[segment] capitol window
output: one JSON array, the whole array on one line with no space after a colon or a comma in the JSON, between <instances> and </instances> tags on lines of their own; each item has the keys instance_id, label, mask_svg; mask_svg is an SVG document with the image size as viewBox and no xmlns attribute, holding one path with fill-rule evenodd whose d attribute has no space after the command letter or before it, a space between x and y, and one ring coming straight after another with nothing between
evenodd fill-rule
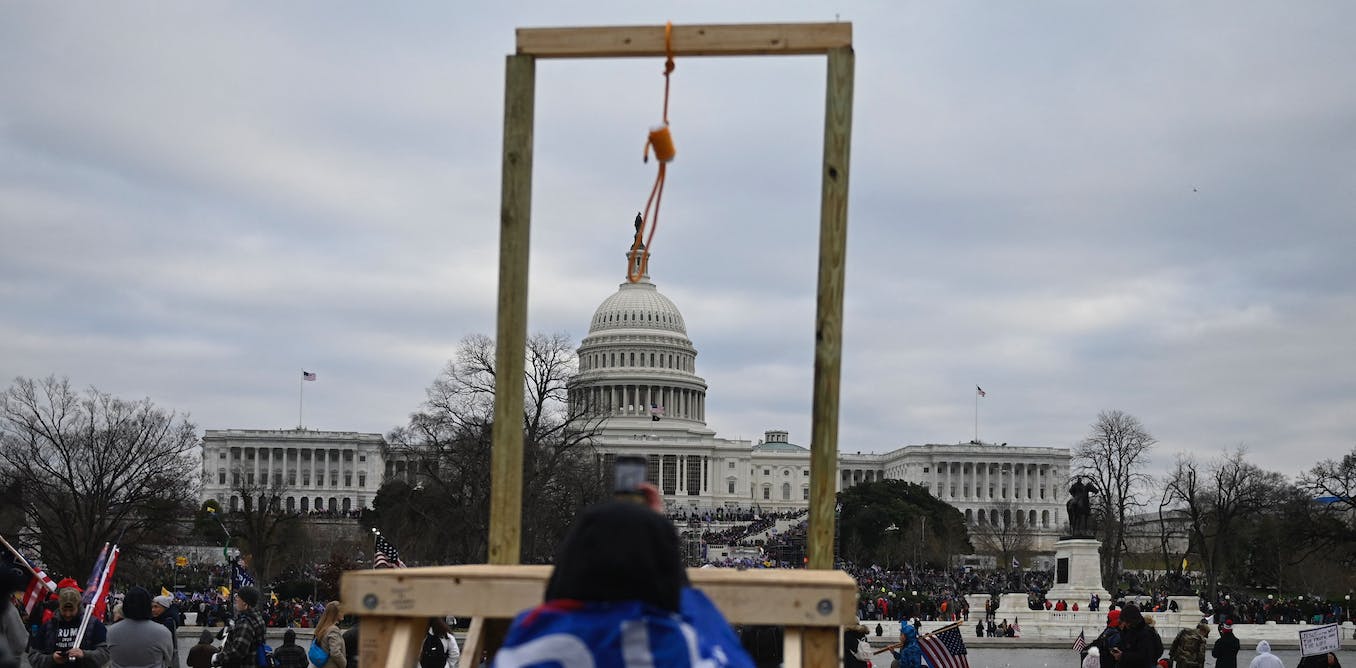
<instances>
[{"instance_id":1,"label":"capitol window","mask_svg":"<svg viewBox=\"0 0 1356 668\"><path fill-rule=\"evenodd\" d=\"M728 468L733 469L736 467L736 463L734 461L730 461L728 464Z\"/></svg>"}]
</instances>

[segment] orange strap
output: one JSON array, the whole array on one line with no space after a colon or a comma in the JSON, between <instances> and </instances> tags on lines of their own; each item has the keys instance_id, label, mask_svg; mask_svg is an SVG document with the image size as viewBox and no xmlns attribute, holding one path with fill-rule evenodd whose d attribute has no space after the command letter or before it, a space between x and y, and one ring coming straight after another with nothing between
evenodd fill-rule
<instances>
[{"instance_id":1,"label":"orange strap","mask_svg":"<svg viewBox=\"0 0 1356 668\"><path fill-rule=\"evenodd\" d=\"M667 164L677 155L669 129L668 113L670 92L670 76L675 67L672 46L672 25L669 21L665 27L665 45L666 57L664 73L663 125L654 129L649 133L642 160L648 162L650 147L654 148L658 165L657 176L643 211L632 248L633 253L642 248L641 261L628 266L628 282L637 283L647 272L648 260L659 219L659 212L665 181ZM642 247L642 238L648 225L649 232Z\"/></svg>"}]
</instances>

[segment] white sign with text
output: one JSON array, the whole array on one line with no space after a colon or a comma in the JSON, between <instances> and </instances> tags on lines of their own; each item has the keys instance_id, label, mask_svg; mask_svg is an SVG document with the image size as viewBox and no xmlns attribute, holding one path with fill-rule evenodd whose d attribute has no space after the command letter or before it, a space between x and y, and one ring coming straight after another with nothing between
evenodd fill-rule
<instances>
[{"instance_id":1,"label":"white sign with text","mask_svg":"<svg viewBox=\"0 0 1356 668\"><path fill-rule=\"evenodd\" d=\"M1299 631L1299 635L1301 647L1301 655L1305 657L1339 651L1341 647L1339 629L1335 623L1310 629Z\"/></svg>"}]
</instances>

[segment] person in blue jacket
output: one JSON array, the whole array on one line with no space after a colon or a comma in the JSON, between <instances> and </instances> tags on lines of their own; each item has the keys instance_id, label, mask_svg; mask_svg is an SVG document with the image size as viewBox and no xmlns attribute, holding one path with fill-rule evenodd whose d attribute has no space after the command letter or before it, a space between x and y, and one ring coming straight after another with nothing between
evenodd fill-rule
<instances>
[{"instance_id":1,"label":"person in blue jacket","mask_svg":"<svg viewBox=\"0 0 1356 668\"><path fill-rule=\"evenodd\" d=\"M899 668L921 668L922 654L917 631L908 621L901 621L900 632L900 642L902 646L897 650L891 650L891 654L898 662Z\"/></svg>"}]
</instances>

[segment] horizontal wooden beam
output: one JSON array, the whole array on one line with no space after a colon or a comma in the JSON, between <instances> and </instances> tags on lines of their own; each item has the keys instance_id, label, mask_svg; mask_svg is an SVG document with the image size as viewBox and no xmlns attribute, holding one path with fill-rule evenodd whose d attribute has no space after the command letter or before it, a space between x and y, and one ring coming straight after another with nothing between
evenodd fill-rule
<instances>
[{"instance_id":1,"label":"horizontal wooden beam","mask_svg":"<svg viewBox=\"0 0 1356 668\"><path fill-rule=\"evenodd\" d=\"M346 572L341 581L341 600L348 601L354 614L390 617L425 617L451 615L506 619L541 604L551 566L468 565ZM688 570L689 579L713 601L731 623L823 627L850 625L855 622L856 582L842 571L773 569L744 570L710 568Z\"/></svg>"},{"instance_id":2,"label":"horizontal wooden beam","mask_svg":"<svg viewBox=\"0 0 1356 668\"><path fill-rule=\"evenodd\" d=\"M852 46L852 24L848 22L823 23L673 25L671 42L674 56L825 55L830 49ZM661 57L666 55L664 25L656 26L581 27L573 28L517 28L517 54L544 58Z\"/></svg>"}]
</instances>

